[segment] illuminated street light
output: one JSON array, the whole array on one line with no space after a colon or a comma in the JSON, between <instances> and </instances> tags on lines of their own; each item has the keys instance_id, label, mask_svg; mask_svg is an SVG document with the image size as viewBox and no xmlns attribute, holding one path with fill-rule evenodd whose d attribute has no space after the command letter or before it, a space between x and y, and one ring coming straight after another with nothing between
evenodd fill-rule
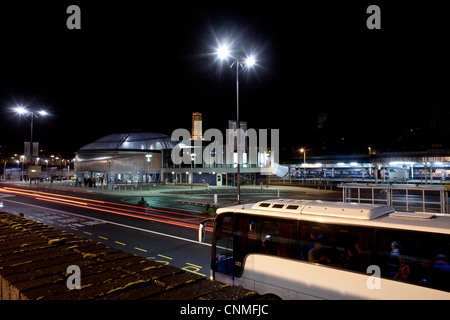
<instances>
[{"instance_id":1,"label":"illuminated street light","mask_svg":"<svg viewBox=\"0 0 450 320\"><path fill-rule=\"evenodd\" d=\"M16 113L20 115L27 114L29 111L25 108L22 106L18 106L12 109L16 112Z\"/></svg>"},{"instance_id":2,"label":"illuminated street light","mask_svg":"<svg viewBox=\"0 0 450 320\"><path fill-rule=\"evenodd\" d=\"M253 55L251 55L247 57L244 62L247 67L253 67L256 63L255 56Z\"/></svg>"},{"instance_id":3,"label":"illuminated street light","mask_svg":"<svg viewBox=\"0 0 450 320\"><path fill-rule=\"evenodd\" d=\"M14 111L18 114L21 115L25 115L25 118L26 117L30 116L31 120L30 141L30 155L31 163L33 160L33 131L34 117L38 118L38 115L42 117L47 116L50 114L46 111L41 109L41 110L36 111L34 110L30 110L20 105L13 108L11 109ZM31 178L30 180L30 185L31 183Z\"/></svg>"},{"instance_id":4,"label":"illuminated street light","mask_svg":"<svg viewBox=\"0 0 450 320\"><path fill-rule=\"evenodd\" d=\"M145 155L147 162L147 167L146 182L149 183L149 166L151 161L152 155L153 154L147 154Z\"/></svg>"},{"instance_id":5,"label":"illuminated street light","mask_svg":"<svg viewBox=\"0 0 450 320\"><path fill-rule=\"evenodd\" d=\"M237 112L236 123L236 127L238 134L237 139L238 143L237 150L237 182L236 180L237 188L237 204L240 204L240 133L239 104L239 67L244 68L242 69L254 67L256 63L256 58L253 54L243 58L236 54L236 50L233 56L230 46L226 43L222 42L216 49L216 54L221 61L226 60L227 62L230 57L233 61L230 66L231 69L235 64L236 68L236 108Z\"/></svg>"},{"instance_id":6,"label":"illuminated street light","mask_svg":"<svg viewBox=\"0 0 450 320\"><path fill-rule=\"evenodd\" d=\"M218 56L220 60L227 60L230 55L230 51L227 44L222 44L217 48L216 53Z\"/></svg>"},{"instance_id":7,"label":"illuminated street light","mask_svg":"<svg viewBox=\"0 0 450 320\"><path fill-rule=\"evenodd\" d=\"M300 153L303 153L303 159L304 157L303 166L303 184L305 183L306 175L306 152L305 148L300 148Z\"/></svg>"},{"instance_id":8,"label":"illuminated street light","mask_svg":"<svg viewBox=\"0 0 450 320\"><path fill-rule=\"evenodd\" d=\"M49 114L47 111L43 110L36 111L32 110L28 110L28 109L22 106L17 106L11 109L20 115L25 115L26 117L30 116L31 120L31 126L30 145L32 149L33 137L33 121L35 117L38 118L38 114L41 116L48 116Z\"/></svg>"}]
</instances>

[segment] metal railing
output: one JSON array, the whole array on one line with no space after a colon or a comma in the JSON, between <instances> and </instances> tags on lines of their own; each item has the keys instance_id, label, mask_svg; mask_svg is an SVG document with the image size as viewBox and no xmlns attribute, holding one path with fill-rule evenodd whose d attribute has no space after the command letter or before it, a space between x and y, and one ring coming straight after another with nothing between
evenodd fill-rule
<instances>
[{"instance_id":1,"label":"metal railing","mask_svg":"<svg viewBox=\"0 0 450 320\"><path fill-rule=\"evenodd\" d=\"M339 184L338 187L342 188L342 202L352 202L378 204L385 204L391 206L397 210L420 212L442 213L449 214L448 189L448 185L443 186L398 184L374 184L349 183L345 184Z\"/></svg>"}]
</instances>

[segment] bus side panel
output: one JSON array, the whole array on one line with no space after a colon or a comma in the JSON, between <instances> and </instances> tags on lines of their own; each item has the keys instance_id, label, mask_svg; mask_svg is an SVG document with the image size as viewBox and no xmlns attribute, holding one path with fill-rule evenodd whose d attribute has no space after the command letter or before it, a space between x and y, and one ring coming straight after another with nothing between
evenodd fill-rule
<instances>
[{"instance_id":1,"label":"bus side panel","mask_svg":"<svg viewBox=\"0 0 450 320\"><path fill-rule=\"evenodd\" d=\"M379 287L370 289L367 284L369 279L372 284L371 274L364 274L345 271L328 267L322 265L258 254L250 254L245 258L244 269L241 278L235 278L235 285L239 285L262 294L274 294L283 299L407 299L450 299L450 293L414 285L398 281L384 279L380 278Z\"/></svg>"}]
</instances>

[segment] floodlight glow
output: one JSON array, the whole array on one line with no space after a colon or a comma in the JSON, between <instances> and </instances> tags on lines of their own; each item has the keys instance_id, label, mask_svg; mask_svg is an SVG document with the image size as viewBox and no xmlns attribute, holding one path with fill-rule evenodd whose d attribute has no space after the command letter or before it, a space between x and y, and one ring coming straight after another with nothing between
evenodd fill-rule
<instances>
[{"instance_id":1,"label":"floodlight glow","mask_svg":"<svg viewBox=\"0 0 450 320\"><path fill-rule=\"evenodd\" d=\"M245 60L245 65L249 67L251 67L255 65L256 63L255 56L253 55L248 56Z\"/></svg>"},{"instance_id":2,"label":"floodlight glow","mask_svg":"<svg viewBox=\"0 0 450 320\"><path fill-rule=\"evenodd\" d=\"M17 106L19 107L15 107L13 110L17 113L21 115L23 114L27 114L29 111L25 108L22 106Z\"/></svg>"},{"instance_id":3,"label":"floodlight glow","mask_svg":"<svg viewBox=\"0 0 450 320\"><path fill-rule=\"evenodd\" d=\"M48 112L44 110L41 110L37 112L42 116L47 116L48 114Z\"/></svg>"},{"instance_id":4,"label":"floodlight glow","mask_svg":"<svg viewBox=\"0 0 450 320\"><path fill-rule=\"evenodd\" d=\"M226 44L222 44L221 46L220 44L216 52L216 53L221 60L226 60L230 55L230 51L227 45Z\"/></svg>"}]
</instances>

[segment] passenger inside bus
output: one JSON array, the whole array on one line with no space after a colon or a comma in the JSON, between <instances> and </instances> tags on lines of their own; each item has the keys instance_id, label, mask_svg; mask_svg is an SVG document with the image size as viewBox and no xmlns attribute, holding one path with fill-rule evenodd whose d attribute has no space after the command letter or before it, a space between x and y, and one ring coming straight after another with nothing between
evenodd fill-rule
<instances>
[{"instance_id":1,"label":"passenger inside bus","mask_svg":"<svg viewBox=\"0 0 450 320\"><path fill-rule=\"evenodd\" d=\"M393 278L396 279L404 281L408 280L411 270L411 269L408 263L407 263L402 255L399 255L398 260L399 264L397 273L395 274Z\"/></svg>"},{"instance_id":2,"label":"passenger inside bus","mask_svg":"<svg viewBox=\"0 0 450 320\"><path fill-rule=\"evenodd\" d=\"M313 230L309 234L309 238L303 241L300 242L302 243L301 250L301 259L304 261L308 261L308 254L310 250L314 248L314 242L316 239L320 239L324 236L322 235L317 234L317 232Z\"/></svg>"},{"instance_id":3,"label":"passenger inside bus","mask_svg":"<svg viewBox=\"0 0 450 320\"><path fill-rule=\"evenodd\" d=\"M367 266L371 264L373 239L373 235L368 232L358 231L340 227L334 227L323 225L322 228L302 226L300 230L300 258L304 261L323 264L344 269L362 272L366 272Z\"/></svg>"},{"instance_id":4,"label":"passenger inside bus","mask_svg":"<svg viewBox=\"0 0 450 320\"><path fill-rule=\"evenodd\" d=\"M325 254L321 240L316 238L314 242L314 247L308 251L308 260L309 262L325 264L329 264L331 263L331 259Z\"/></svg>"},{"instance_id":5,"label":"passenger inside bus","mask_svg":"<svg viewBox=\"0 0 450 320\"><path fill-rule=\"evenodd\" d=\"M353 244L355 245L349 247L342 251L340 256L339 259L338 267L345 269L353 270L356 271L360 271L361 265L361 259L358 248L358 243Z\"/></svg>"},{"instance_id":6,"label":"passenger inside bus","mask_svg":"<svg viewBox=\"0 0 450 320\"><path fill-rule=\"evenodd\" d=\"M447 289L447 291L450 287L450 267L448 264L448 258L444 254L438 253L435 257L431 272L431 284L437 287Z\"/></svg>"},{"instance_id":7,"label":"passenger inside bus","mask_svg":"<svg viewBox=\"0 0 450 320\"><path fill-rule=\"evenodd\" d=\"M394 277L398 273L401 262L399 261L400 259L400 242L398 241L393 241L391 244L391 252L390 252L388 260L387 265L389 276Z\"/></svg>"}]
</instances>

